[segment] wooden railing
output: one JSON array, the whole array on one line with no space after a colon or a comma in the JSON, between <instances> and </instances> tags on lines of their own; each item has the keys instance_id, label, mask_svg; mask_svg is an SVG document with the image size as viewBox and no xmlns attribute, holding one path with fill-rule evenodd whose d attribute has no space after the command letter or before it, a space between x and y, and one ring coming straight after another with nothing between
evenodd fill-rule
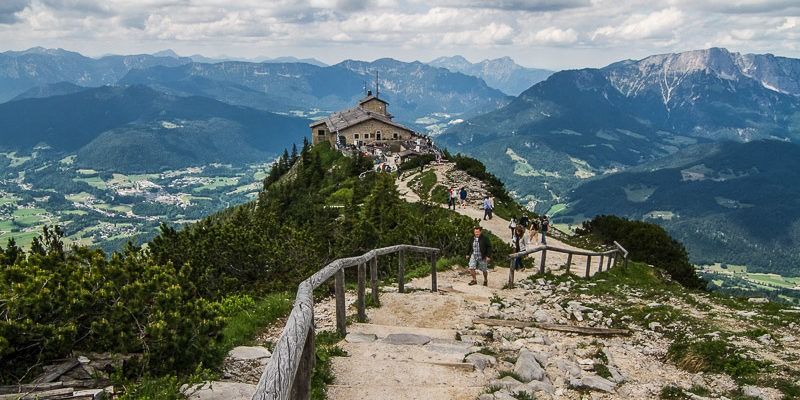
<instances>
[{"instance_id":1,"label":"wooden railing","mask_svg":"<svg viewBox=\"0 0 800 400\"><path fill-rule=\"evenodd\" d=\"M335 260L301 283L298 288L294 305L283 331L274 347L272 355L259 380L253 400L304 400L309 398L311 377L315 360L315 334L313 308L314 304L313 291L329 279L335 276L336 318L337 332L344 337L346 333L346 311L344 282L346 268L358 266L357 313L357 321L362 322L367 321L365 308L366 264L370 263L371 296L374 304L379 304L378 281L378 257L399 252L398 283L400 293L405 292L405 257L407 252L423 253L430 257L431 267L431 291L437 291L437 277L436 264L440 249L407 245L399 245L374 250L360 256Z\"/></svg>"},{"instance_id":2,"label":"wooden railing","mask_svg":"<svg viewBox=\"0 0 800 400\"><path fill-rule=\"evenodd\" d=\"M587 256L586 262L585 277L587 278L591 276L592 257L600 256L598 267L598 272L603 272L604 259L607 257L606 271L616 265L617 258L621 255L623 260L623 266L627 268L628 260L628 251L621 246L618 242L614 241L615 248L602 252L594 252L583 250L564 249L559 247L542 244L518 253L509 254L510 263L508 285L509 288L513 288L514 284L515 262L516 258L540 252L542 253L540 258L539 273L544 275L545 271L545 264L548 251L558 252L568 254L567 259L567 271L571 269L573 255Z\"/></svg>"}]
</instances>

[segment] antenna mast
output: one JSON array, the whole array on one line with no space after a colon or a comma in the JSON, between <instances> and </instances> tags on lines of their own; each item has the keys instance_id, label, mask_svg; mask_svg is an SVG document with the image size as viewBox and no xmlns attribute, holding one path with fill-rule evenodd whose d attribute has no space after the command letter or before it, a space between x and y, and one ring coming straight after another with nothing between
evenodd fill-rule
<instances>
[{"instance_id":1,"label":"antenna mast","mask_svg":"<svg viewBox=\"0 0 800 400\"><path fill-rule=\"evenodd\" d=\"M379 97L379 92L380 94L379 87L379 78L378 71L376 68L375 75L376 73L376 78L375 82L376 86L376 97Z\"/></svg>"}]
</instances>

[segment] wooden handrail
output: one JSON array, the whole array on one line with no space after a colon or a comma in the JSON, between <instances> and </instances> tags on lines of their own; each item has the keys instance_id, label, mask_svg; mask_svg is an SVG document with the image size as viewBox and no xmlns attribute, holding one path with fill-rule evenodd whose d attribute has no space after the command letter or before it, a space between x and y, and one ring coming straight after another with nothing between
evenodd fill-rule
<instances>
[{"instance_id":1,"label":"wooden handrail","mask_svg":"<svg viewBox=\"0 0 800 400\"><path fill-rule=\"evenodd\" d=\"M281 334L273 349L272 356L263 371L252 400L307 400L310 395L310 380L315 360L315 336L313 310L314 303L313 291L336 274L337 329L341 335L346 333L344 325L344 270L350 267L364 265L370 261L370 268L373 300L377 300L377 257L398 252L404 255L407 251L430 255L431 269L432 291L437 291L436 276L436 266L437 256L440 250L435 248L406 245L398 245L372 250L360 256L338 259L330 263L302 282L298 287L294 305ZM363 314L365 279L359 279L358 301L359 315ZM404 270L405 256L400 256L399 272Z\"/></svg>"},{"instance_id":2,"label":"wooden handrail","mask_svg":"<svg viewBox=\"0 0 800 400\"><path fill-rule=\"evenodd\" d=\"M510 263L508 285L509 288L513 288L514 284L515 260L519 257L523 257L527 255L542 252L539 273L544 274L545 270L545 264L547 251L553 251L568 254L568 268L571 267L573 255L581 255L587 257L586 272L586 278L590 277L591 263L591 257L600 256L599 271L603 271L603 267L604 257L608 256L606 270L610 269L616 262L616 254L623 254L624 266L627 267L628 257L628 251L615 241L615 249L602 252L596 252L581 250L566 249L559 247L543 244L538 245L530 249L515 253L509 254Z\"/></svg>"}]
</instances>

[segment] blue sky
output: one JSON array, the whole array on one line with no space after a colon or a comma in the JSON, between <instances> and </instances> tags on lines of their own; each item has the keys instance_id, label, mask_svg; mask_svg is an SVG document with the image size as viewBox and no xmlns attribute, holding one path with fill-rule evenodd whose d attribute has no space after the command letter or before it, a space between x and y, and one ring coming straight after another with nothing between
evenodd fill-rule
<instances>
[{"instance_id":1,"label":"blue sky","mask_svg":"<svg viewBox=\"0 0 800 400\"><path fill-rule=\"evenodd\" d=\"M286 56L314 57L331 64L348 58L368 60L384 57L428 61L440 56L460 54L473 61L509 55L522 65L555 69L601 66L621 59L642 58L648 55L718 46L741 52L767 53L800 58L800 0L668 0L664 1L582 0L274 0L0 0L0 50L20 50L35 46L59 47L93 56L111 53L124 54L151 52L170 48L182 55L201 54L209 56L266 57Z\"/></svg>"}]
</instances>

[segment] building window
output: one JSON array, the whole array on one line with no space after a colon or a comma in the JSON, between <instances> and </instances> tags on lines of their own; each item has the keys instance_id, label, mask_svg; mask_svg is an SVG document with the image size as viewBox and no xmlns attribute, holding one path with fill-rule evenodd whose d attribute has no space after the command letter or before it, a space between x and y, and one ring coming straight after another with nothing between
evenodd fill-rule
<instances>
[{"instance_id":1,"label":"building window","mask_svg":"<svg viewBox=\"0 0 800 400\"><path fill-rule=\"evenodd\" d=\"M357 133L355 134L354 135L354 139L359 139L359 134Z\"/></svg>"},{"instance_id":2,"label":"building window","mask_svg":"<svg viewBox=\"0 0 800 400\"><path fill-rule=\"evenodd\" d=\"M323 136L325 135L325 131L324 129L320 129L319 131L318 129L318 134L319 136Z\"/></svg>"},{"instance_id":3,"label":"building window","mask_svg":"<svg viewBox=\"0 0 800 400\"><path fill-rule=\"evenodd\" d=\"M371 134L368 133L364 134L364 138L367 139L371 138L370 137L370 135Z\"/></svg>"},{"instance_id":4,"label":"building window","mask_svg":"<svg viewBox=\"0 0 800 400\"><path fill-rule=\"evenodd\" d=\"M381 140L381 131L379 130L376 131L376 136L375 136L377 140Z\"/></svg>"},{"instance_id":5,"label":"building window","mask_svg":"<svg viewBox=\"0 0 800 400\"><path fill-rule=\"evenodd\" d=\"M393 134L393 139L396 139L394 140L398 139L398 134L399 133L395 132Z\"/></svg>"}]
</instances>

